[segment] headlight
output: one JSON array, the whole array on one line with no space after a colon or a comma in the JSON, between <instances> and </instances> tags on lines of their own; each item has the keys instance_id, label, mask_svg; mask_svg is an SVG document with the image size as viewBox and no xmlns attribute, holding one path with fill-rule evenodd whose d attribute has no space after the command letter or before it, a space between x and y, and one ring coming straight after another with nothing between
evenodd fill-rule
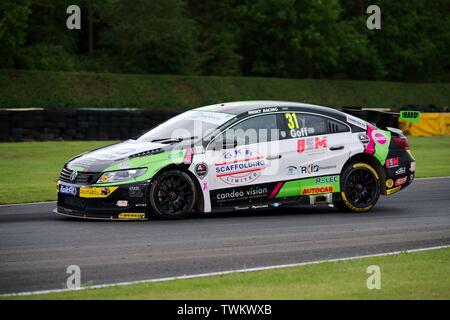
<instances>
[{"instance_id":1,"label":"headlight","mask_svg":"<svg viewBox=\"0 0 450 320\"><path fill-rule=\"evenodd\" d=\"M105 183L120 182L136 178L146 173L147 169L148 168L142 168L138 169L133 169L117 171L106 172L102 174L102 176L98 179L97 183Z\"/></svg>"}]
</instances>

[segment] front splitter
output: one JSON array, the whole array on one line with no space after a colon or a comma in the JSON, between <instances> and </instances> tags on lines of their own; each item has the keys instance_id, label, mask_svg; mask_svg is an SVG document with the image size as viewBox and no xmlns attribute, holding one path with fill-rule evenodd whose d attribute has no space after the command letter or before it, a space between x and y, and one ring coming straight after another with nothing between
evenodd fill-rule
<instances>
[{"instance_id":1,"label":"front splitter","mask_svg":"<svg viewBox=\"0 0 450 320\"><path fill-rule=\"evenodd\" d=\"M116 214L116 216L112 215L109 217L101 217L93 216L88 214L80 213L75 213L61 212L56 208L52 211L57 214L68 217L82 219L96 220L111 221L143 221L150 220L147 218L119 218Z\"/></svg>"}]
</instances>

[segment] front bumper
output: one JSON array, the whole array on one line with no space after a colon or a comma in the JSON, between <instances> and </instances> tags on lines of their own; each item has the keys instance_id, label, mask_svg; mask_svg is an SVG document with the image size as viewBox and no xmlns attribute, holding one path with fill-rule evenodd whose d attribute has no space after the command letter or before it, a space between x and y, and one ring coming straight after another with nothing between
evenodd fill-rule
<instances>
[{"instance_id":1,"label":"front bumper","mask_svg":"<svg viewBox=\"0 0 450 320\"><path fill-rule=\"evenodd\" d=\"M80 218L110 220L148 220L147 199L149 181L112 186L78 185L58 181L58 196L57 207L54 211L55 213L67 216Z\"/></svg>"}]
</instances>

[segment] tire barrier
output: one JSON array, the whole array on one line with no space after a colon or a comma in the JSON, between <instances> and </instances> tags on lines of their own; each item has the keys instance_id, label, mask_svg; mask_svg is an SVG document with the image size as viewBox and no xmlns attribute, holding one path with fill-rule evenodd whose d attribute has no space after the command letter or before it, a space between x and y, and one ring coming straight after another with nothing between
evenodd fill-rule
<instances>
[{"instance_id":1,"label":"tire barrier","mask_svg":"<svg viewBox=\"0 0 450 320\"><path fill-rule=\"evenodd\" d=\"M131 138L178 114L178 112L155 110L121 109L4 109L0 111L0 141L7 142L23 141L66 140L123 140Z\"/></svg>"},{"instance_id":2,"label":"tire barrier","mask_svg":"<svg viewBox=\"0 0 450 320\"><path fill-rule=\"evenodd\" d=\"M408 122L403 120L399 120L399 125L401 130L405 133L414 136L439 136L450 135L450 113L421 113L419 122Z\"/></svg>"}]
</instances>

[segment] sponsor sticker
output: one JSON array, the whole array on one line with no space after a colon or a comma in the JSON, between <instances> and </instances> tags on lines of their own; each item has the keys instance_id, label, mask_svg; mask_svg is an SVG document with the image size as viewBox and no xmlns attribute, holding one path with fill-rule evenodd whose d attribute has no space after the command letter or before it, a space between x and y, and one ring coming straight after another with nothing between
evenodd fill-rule
<instances>
[{"instance_id":1,"label":"sponsor sticker","mask_svg":"<svg viewBox=\"0 0 450 320\"><path fill-rule=\"evenodd\" d=\"M304 151L311 150L322 150L327 148L328 147L327 142L327 138L328 137L325 136L321 137L315 137L305 138L297 140L297 152L299 153L303 153Z\"/></svg>"},{"instance_id":2,"label":"sponsor sticker","mask_svg":"<svg viewBox=\"0 0 450 320\"><path fill-rule=\"evenodd\" d=\"M129 196L135 198L143 197L143 193L141 187L137 186L130 186L129 189Z\"/></svg>"},{"instance_id":3,"label":"sponsor sticker","mask_svg":"<svg viewBox=\"0 0 450 320\"><path fill-rule=\"evenodd\" d=\"M327 176L305 179L300 181L300 195L310 195L326 193L338 192L340 188L339 176Z\"/></svg>"},{"instance_id":4,"label":"sponsor sticker","mask_svg":"<svg viewBox=\"0 0 450 320\"><path fill-rule=\"evenodd\" d=\"M386 159L386 167L389 168L393 168L399 166L399 157L396 157L392 158Z\"/></svg>"},{"instance_id":5,"label":"sponsor sticker","mask_svg":"<svg viewBox=\"0 0 450 320\"><path fill-rule=\"evenodd\" d=\"M410 166L410 170L411 172L415 172L416 168L416 162L414 161L412 162L411 162Z\"/></svg>"},{"instance_id":6,"label":"sponsor sticker","mask_svg":"<svg viewBox=\"0 0 450 320\"><path fill-rule=\"evenodd\" d=\"M198 163L195 167L195 172L196 176L202 179L207 175L208 169L208 168L206 164L202 162L203 163Z\"/></svg>"},{"instance_id":7,"label":"sponsor sticker","mask_svg":"<svg viewBox=\"0 0 450 320\"><path fill-rule=\"evenodd\" d=\"M379 131L376 130L372 132L372 137L375 141L377 143L382 145L386 144L387 140L387 136L383 133Z\"/></svg>"},{"instance_id":8,"label":"sponsor sticker","mask_svg":"<svg viewBox=\"0 0 450 320\"><path fill-rule=\"evenodd\" d=\"M406 171L406 167L401 167L395 171L395 175L401 175L405 173Z\"/></svg>"},{"instance_id":9,"label":"sponsor sticker","mask_svg":"<svg viewBox=\"0 0 450 320\"><path fill-rule=\"evenodd\" d=\"M330 183L338 183L339 181L339 176L328 176L324 177L320 177L316 178L315 179L316 184L320 184L325 183L329 184Z\"/></svg>"},{"instance_id":10,"label":"sponsor sticker","mask_svg":"<svg viewBox=\"0 0 450 320\"><path fill-rule=\"evenodd\" d=\"M128 201L126 200L118 200L116 204L116 206L121 207L127 207L128 205Z\"/></svg>"},{"instance_id":11,"label":"sponsor sticker","mask_svg":"<svg viewBox=\"0 0 450 320\"><path fill-rule=\"evenodd\" d=\"M230 151L225 151L222 157L223 162L215 164L215 172L217 177L224 182L231 185L239 185L251 183L260 177L262 171L266 168L266 164L264 158L259 155L258 153L247 148L237 148Z\"/></svg>"},{"instance_id":12,"label":"sponsor sticker","mask_svg":"<svg viewBox=\"0 0 450 320\"><path fill-rule=\"evenodd\" d=\"M268 107L270 108L265 108L261 109L248 111L248 114L251 115L263 113L272 112L277 112L279 110L278 107Z\"/></svg>"},{"instance_id":13,"label":"sponsor sticker","mask_svg":"<svg viewBox=\"0 0 450 320\"><path fill-rule=\"evenodd\" d=\"M135 220L144 219L145 217L145 213L120 213L118 216L119 219L130 220Z\"/></svg>"},{"instance_id":14,"label":"sponsor sticker","mask_svg":"<svg viewBox=\"0 0 450 320\"><path fill-rule=\"evenodd\" d=\"M420 112L418 111L400 111L400 118L398 119L412 122L419 122L420 120Z\"/></svg>"},{"instance_id":15,"label":"sponsor sticker","mask_svg":"<svg viewBox=\"0 0 450 320\"><path fill-rule=\"evenodd\" d=\"M388 188L392 188L394 184L394 183L393 179L387 179L385 185L386 183L386 187Z\"/></svg>"},{"instance_id":16,"label":"sponsor sticker","mask_svg":"<svg viewBox=\"0 0 450 320\"><path fill-rule=\"evenodd\" d=\"M69 195L76 196L78 193L78 188L73 186L69 186L61 184L59 186L59 191L60 193Z\"/></svg>"},{"instance_id":17,"label":"sponsor sticker","mask_svg":"<svg viewBox=\"0 0 450 320\"><path fill-rule=\"evenodd\" d=\"M245 200L246 201L258 198L267 198L268 194L268 187L263 187L256 186L252 187L246 187L226 189L219 191L214 195L212 200L216 203Z\"/></svg>"},{"instance_id":18,"label":"sponsor sticker","mask_svg":"<svg viewBox=\"0 0 450 320\"><path fill-rule=\"evenodd\" d=\"M286 173L287 176L291 176L295 175L296 172L298 168L295 166L288 166L286 169L287 172Z\"/></svg>"},{"instance_id":19,"label":"sponsor sticker","mask_svg":"<svg viewBox=\"0 0 450 320\"><path fill-rule=\"evenodd\" d=\"M361 128L365 130L367 129L367 124L361 119L359 119L353 116L349 115L347 115L347 122Z\"/></svg>"},{"instance_id":20,"label":"sponsor sticker","mask_svg":"<svg viewBox=\"0 0 450 320\"><path fill-rule=\"evenodd\" d=\"M300 166L300 173L305 174L310 174L318 172L322 170L328 170L336 168L338 166L334 165L322 166L314 164L310 164L305 166Z\"/></svg>"},{"instance_id":21,"label":"sponsor sticker","mask_svg":"<svg viewBox=\"0 0 450 320\"><path fill-rule=\"evenodd\" d=\"M325 187L320 187L302 188L301 190L301 194L304 195L312 195L326 193L330 193L334 192L334 187L332 186L323 186Z\"/></svg>"},{"instance_id":22,"label":"sponsor sticker","mask_svg":"<svg viewBox=\"0 0 450 320\"><path fill-rule=\"evenodd\" d=\"M107 197L119 187L81 187L79 191L79 196L83 198L103 198Z\"/></svg>"},{"instance_id":23,"label":"sponsor sticker","mask_svg":"<svg viewBox=\"0 0 450 320\"><path fill-rule=\"evenodd\" d=\"M358 136L359 139L364 146L366 146L370 141L370 140L367 134L362 133L361 132Z\"/></svg>"},{"instance_id":24,"label":"sponsor sticker","mask_svg":"<svg viewBox=\"0 0 450 320\"><path fill-rule=\"evenodd\" d=\"M300 172L303 174L309 174L314 173L319 171L319 166L314 164L310 164L306 166L301 166L300 168Z\"/></svg>"},{"instance_id":25,"label":"sponsor sticker","mask_svg":"<svg viewBox=\"0 0 450 320\"><path fill-rule=\"evenodd\" d=\"M386 191L387 195L390 195L394 193L399 191L401 188L401 186L397 186L397 187L390 189L389 189Z\"/></svg>"},{"instance_id":26,"label":"sponsor sticker","mask_svg":"<svg viewBox=\"0 0 450 320\"><path fill-rule=\"evenodd\" d=\"M395 186L399 186L405 184L407 181L407 177L405 176L406 177L398 178L395 182Z\"/></svg>"}]
</instances>

